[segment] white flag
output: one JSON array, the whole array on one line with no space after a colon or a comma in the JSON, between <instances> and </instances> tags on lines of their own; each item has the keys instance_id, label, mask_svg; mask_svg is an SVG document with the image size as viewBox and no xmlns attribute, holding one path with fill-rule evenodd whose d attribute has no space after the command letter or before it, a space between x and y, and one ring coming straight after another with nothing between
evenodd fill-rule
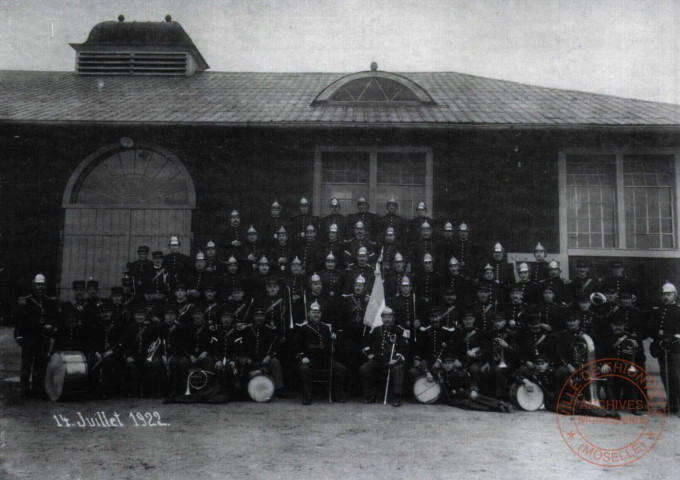
<instances>
[{"instance_id":1,"label":"white flag","mask_svg":"<svg viewBox=\"0 0 680 480\"><path fill-rule=\"evenodd\" d=\"M382 277L380 271L380 262L376 262L375 275L375 279L369 301L366 310L364 318L364 324L372 329L382 325L382 320L381 315L386 306Z\"/></svg>"}]
</instances>

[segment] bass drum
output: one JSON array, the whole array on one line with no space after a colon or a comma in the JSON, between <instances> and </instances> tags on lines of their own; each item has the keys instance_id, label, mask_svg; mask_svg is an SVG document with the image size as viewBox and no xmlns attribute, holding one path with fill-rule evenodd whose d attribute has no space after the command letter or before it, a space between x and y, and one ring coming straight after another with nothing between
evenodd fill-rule
<instances>
[{"instance_id":1,"label":"bass drum","mask_svg":"<svg viewBox=\"0 0 680 480\"><path fill-rule=\"evenodd\" d=\"M419 376L414 383L414 396L417 401L424 404L433 404L439 399L441 392L441 386L436 380L428 381L426 375Z\"/></svg>"},{"instance_id":2,"label":"bass drum","mask_svg":"<svg viewBox=\"0 0 680 480\"><path fill-rule=\"evenodd\" d=\"M84 392L85 391L88 377L88 367L86 357L82 352L74 351L55 352L51 357L46 369L45 380L45 389L48 396L52 401L58 401L65 397Z\"/></svg>"},{"instance_id":3,"label":"bass drum","mask_svg":"<svg viewBox=\"0 0 680 480\"><path fill-rule=\"evenodd\" d=\"M511 400L514 406L526 411L535 411L541 408L544 403L544 394L540 385L529 381L529 386L522 382L515 383L511 388Z\"/></svg>"},{"instance_id":4,"label":"bass drum","mask_svg":"<svg viewBox=\"0 0 680 480\"><path fill-rule=\"evenodd\" d=\"M267 375L259 374L250 379L247 387L248 393L251 399L256 402L268 402L273 396L275 389L275 384L272 378Z\"/></svg>"}]
</instances>

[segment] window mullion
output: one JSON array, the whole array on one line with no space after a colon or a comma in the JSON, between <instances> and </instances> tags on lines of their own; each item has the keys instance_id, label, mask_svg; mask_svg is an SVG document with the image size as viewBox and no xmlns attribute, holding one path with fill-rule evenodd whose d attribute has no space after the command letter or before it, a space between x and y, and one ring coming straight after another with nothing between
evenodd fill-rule
<instances>
[{"instance_id":1,"label":"window mullion","mask_svg":"<svg viewBox=\"0 0 680 480\"><path fill-rule=\"evenodd\" d=\"M377 188L377 159L378 155L376 150L370 151L370 159L369 182L369 199L370 209L375 213L377 213L377 199L378 195Z\"/></svg>"},{"instance_id":2,"label":"window mullion","mask_svg":"<svg viewBox=\"0 0 680 480\"><path fill-rule=\"evenodd\" d=\"M618 248L627 249L626 227L625 210L624 174L623 155L622 153L617 153L616 158L616 183L617 205L617 222L618 244Z\"/></svg>"}]
</instances>

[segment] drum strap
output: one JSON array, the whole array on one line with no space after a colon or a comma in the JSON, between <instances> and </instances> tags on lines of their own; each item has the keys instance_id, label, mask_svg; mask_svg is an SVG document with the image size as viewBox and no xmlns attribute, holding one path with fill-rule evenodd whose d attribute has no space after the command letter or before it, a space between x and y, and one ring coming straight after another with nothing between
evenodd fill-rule
<instances>
[{"instance_id":1,"label":"drum strap","mask_svg":"<svg viewBox=\"0 0 680 480\"><path fill-rule=\"evenodd\" d=\"M616 348L617 347L628 338L628 335L625 335L620 338L613 344L612 348Z\"/></svg>"},{"instance_id":2,"label":"drum strap","mask_svg":"<svg viewBox=\"0 0 680 480\"><path fill-rule=\"evenodd\" d=\"M534 347L537 347L545 340L546 336L544 333L539 339L535 342Z\"/></svg>"},{"instance_id":3,"label":"drum strap","mask_svg":"<svg viewBox=\"0 0 680 480\"><path fill-rule=\"evenodd\" d=\"M153 278L152 277L152 282L154 282L158 280L159 278L165 274L165 271L162 267L160 270L159 269Z\"/></svg>"}]
</instances>

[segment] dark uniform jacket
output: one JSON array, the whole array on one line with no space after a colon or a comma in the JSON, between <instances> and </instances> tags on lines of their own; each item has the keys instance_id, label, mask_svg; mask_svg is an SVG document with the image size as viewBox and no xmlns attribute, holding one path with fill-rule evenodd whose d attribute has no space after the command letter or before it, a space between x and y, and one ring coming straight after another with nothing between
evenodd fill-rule
<instances>
[{"instance_id":1,"label":"dark uniform jacket","mask_svg":"<svg viewBox=\"0 0 680 480\"><path fill-rule=\"evenodd\" d=\"M469 330L463 328L454 333L452 340L453 344L452 349L453 354L460 360L463 365L475 362L484 362L488 357L488 340L485 334L480 330L474 327ZM476 351L475 358L468 357L468 351Z\"/></svg>"},{"instance_id":2,"label":"dark uniform jacket","mask_svg":"<svg viewBox=\"0 0 680 480\"><path fill-rule=\"evenodd\" d=\"M44 343L43 329L46 325L57 326L59 321L59 305L56 299L43 295L32 294L19 300L20 306L17 312L16 327L14 333L15 339L23 339L23 345L40 343Z\"/></svg>"},{"instance_id":3,"label":"dark uniform jacket","mask_svg":"<svg viewBox=\"0 0 680 480\"><path fill-rule=\"evenodd\" d=\"M557 347L555 337L551 333L540 330L538 333L527 330L518 333L517 341L518 345L518 356L521 363L528 361L533 361L540 355L546 358L550 362L554 364L558 361L557 352Z\"/></svg>"},{"instance_id":4,"label":"dark uniform jacket","mask_svg":"<svg viewBox=\"0 0 680 480\"><path fill-rule=\"evenodd\" d=\"M128 327L124 346L123 346L125 358L132 357L138 360L148 357L149 346L160 336L160 328L152 323L144 322L138 323L136 322Z\"/></svg>"},{"instance_id":5,"label":"dark uniform jacket","mask_svg":"<svg viewBox=\"0 0 680 480\"><path fill-rule=\"evenodd\" d=\"M296 357L300 360L305 357L310 359L312 365L316 368L323 368L329 366L331 351L331 328L328 324L321 322L314 323L309 321L301 324L296 329L296 347L297 353Z\"/></svg>"},{"instance_id":6,"label":"dark uniform jacket","mask_svg":"<svg viewBox=\"0 0 680 480\"><path fill-rule=\"evenodd\" d=\"M453 352L454 346L454 333L446 330L440 326L436 328L430 325L430 326L421 327L419 332L417 353L413 358L425 361L430 369L436 360L441 360L447 352Z\"/></svg>"},{"instance_id":7,"label":"dark uniform jacket","mask_svg":"<svg viewBox=\"0 0 680 480\"><path fill-rule=\"evenodd\" d=\"M266 325L258 325L254 324L242 330L243 338L243 346L242 355L248 357L254 362L260 362L267 356L276 356L278 349L277 339L278 337L274 329Z\"/></svg>"},{"instance_id":8,"label":"dark uniform jacket","mask_svg":"<svg viewBox=\"0 0 680 480\"><path fill-rule=\"evenodd\" d=\"M402 327L394 324L389 327L383 325L374 329L371 333L364 338L364 344L363 353L367 356L371 354L375 355L374 361L378 363L387 363L391 358L403 362L408 358L410 341L410 332ZM394 345L394 353L392 355L392 346ZM394 344L392 343L392 339L394 339Z\"/></svg>"}]
</instances>

